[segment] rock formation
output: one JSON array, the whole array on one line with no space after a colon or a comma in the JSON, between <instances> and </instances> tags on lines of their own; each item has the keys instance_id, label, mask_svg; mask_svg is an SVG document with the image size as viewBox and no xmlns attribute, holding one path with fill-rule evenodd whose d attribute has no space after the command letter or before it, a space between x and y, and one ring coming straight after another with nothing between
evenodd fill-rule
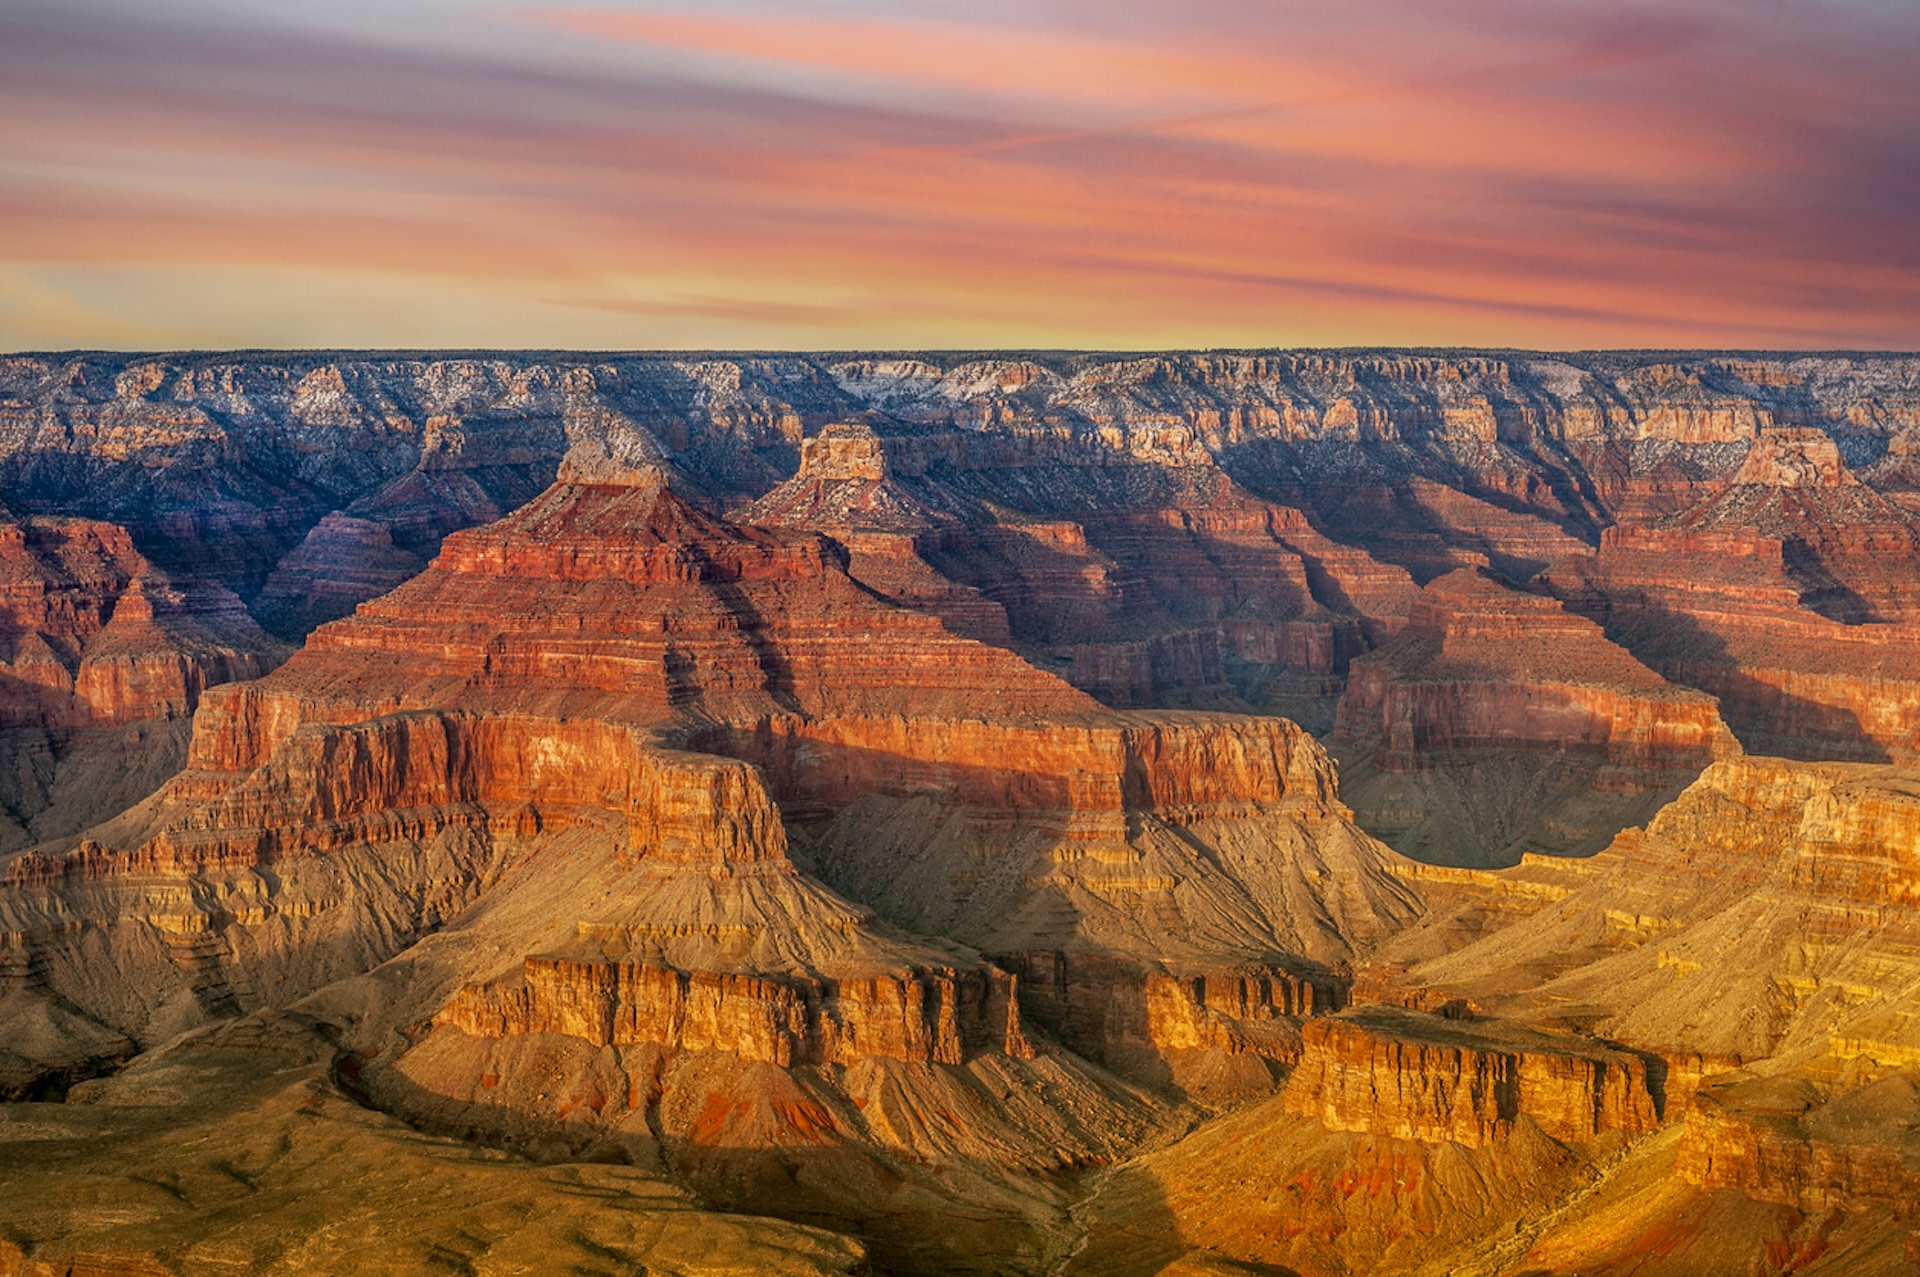
<instances>
[{"instance_id":1,"label":"rock formation","mask_svg":"<svg viewBox=\"0 0 1920 1277\"><path fill-rule=\"evenodd\" d=\"M853 1183L888 1181L867 1234L889 1255L968 1243L951 1232L929 1243L920 1224L952 1194L997 1203L999 1244L1032 1251L1060 1208L1045 1176L1118 1157L1176 1111L1048 1042L1049 1010L1103 999L1141 1008L1076 1045L1135 1077L1223 1096L1271 1089L1304 1017L1339 1005L1339 968L1420 908L1382 849L1348 824L1324 753L1284 720L1159 713L1118 715L1007 651L955 636L933 615L888 605L848 576L830 540L717 522L674 493L672 469L613 437L564 461L555 486L501 522L448 535L429 569L314 634L272 676L206 694L184 771L146 804L76 844L52 844L6 866L18 987L0 1010L26 1047L7 1062L21 1089L163 1039L197 1022L326 993L355 972L410 971L404 997L355 1014L356 1086L434 1128L579 1150L603 1141L666 1159L720 1201L781 1210L845 1211ZM996 886L964 902L1009 906L991 930L955 925L942 934L1020 956L993 967L971 950L911 939L797 871L777 801L805 827L823 873L844 883L936 806ZM750 1168L763 1148L801 1149L813 1170L783 1199ZM1045 949L1064 962L1030 1031L1017 973ZM50 921L65 909L93 919L94 950ZM928 1166L952 1158L976 1186L943 1188ZM911 884L925 898L947 893L955 861Z\"/></svg>"},{"instance_id":2,"label":"rock formation","mask_svg":"<svg viewBox=\"0 0 1920 1277\"><path fill-rule=\"evenodd\" d=\"M1628 823L1646 818L1714 759L1739 750L1710 696L1669 684L1605 637L1595 623L1567 612L1555 600L1513 590L1482 569L1465 569L1429 583L1399 637L1353 663L1333 739L1348 757L1344 791L1368 828L1419 859L1486 865L1515 863L1527 850L1590 855Z\"/></svg>"},{"instance_id":3,"label":"rock formation","mask_svg":"<svg viewBox=\"0 0 1920 1277\"><path fill-rule=\"evenodd\" d=\"M1717 695L1728 723L1754 752L1899 761L1920 756L1920 668L1913 664L1912 598L1920 583L1914 549L1920 528L1895 504L1858 482L1825 435L1794 429L1760 437L1728 485L1699 503L1653 524L1609 528L1597 553L1556 565L1548 577L1554 592L1667 678Z\"/></svg>"},{"instance_id":4,"label":"rock formation","mask_svg":"<svg viewBox=\"0 0 1920 1277\"><path fill-rule=\"evenodd\" d=\"M0 773L0 852L72 832L112 814L148 793L179 763L188 719L208 686L257 676L275 665L285 652L253 623L235 596L215 585L177 585L138 554L124 528L87 520L37 517L0 520L0 748L8 758Z\"/></svg>"},{"instance_id":5,"label":"rock formation","mask_svg":"<svg viewBox=\"0 0 1920 1277\"><path fill-rule=\"evenodd\" d=\"M1476 1149L1509 1130L1523 1115L1550 1137L1565 1143L1585 1143L1607 1133L1642 1134L1659 1124L1658 1103L1649 1087L1647 1061L1629 1053L1605 1049L1571 1035L1559 1037L1387 1008L1366 1008L1350 1015L1311 1021L1304 1028L1305 1053L1284 1094L1286 1111L1316 1117L1327 1130L1364 1132L1429 1143L1453 1143Z\"/></svg>"}]
</instances>

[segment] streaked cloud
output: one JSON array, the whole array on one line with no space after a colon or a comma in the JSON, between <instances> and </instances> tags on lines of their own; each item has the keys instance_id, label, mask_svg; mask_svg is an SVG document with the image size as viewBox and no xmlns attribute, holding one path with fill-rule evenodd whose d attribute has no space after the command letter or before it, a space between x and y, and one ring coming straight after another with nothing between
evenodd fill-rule
<instances>
[{"instance_id":1,"label":"streaked cloud","mask_svg":"<svg viewBox=\"0 0 1920 1277\"><path fill-rule=\"evenodd\" d=\"M1886 4L1692 0L1644 8L1592 0L1349 0L1343 3L1041 4L484 5L412 0L311 14L273 0L161 0L25 2L0 17L0 342L22 345L715 346L1382 344L1920 346L1920 91L1907 68L1920 49L1920 14Z\"/></svg>"}]
</instances>

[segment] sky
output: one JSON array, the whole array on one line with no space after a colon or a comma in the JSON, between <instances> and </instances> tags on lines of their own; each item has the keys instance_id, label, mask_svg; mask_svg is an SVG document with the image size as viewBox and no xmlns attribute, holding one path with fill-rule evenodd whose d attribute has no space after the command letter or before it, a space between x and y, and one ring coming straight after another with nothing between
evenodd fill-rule
<instances>
[{"instance_id":1,"label":"sky","mask_svg":"<svg viewBox=\"0 0 1920 1277\"><path fill-rule=\"evenodd\" d=\"M693 349L1146 348L1249 346L1735 347L1753 349L1920 348L1920 3L1909 0L961 0L488 0L0 0L0 350L272 347Z\"/></svg>"}]
</instances>

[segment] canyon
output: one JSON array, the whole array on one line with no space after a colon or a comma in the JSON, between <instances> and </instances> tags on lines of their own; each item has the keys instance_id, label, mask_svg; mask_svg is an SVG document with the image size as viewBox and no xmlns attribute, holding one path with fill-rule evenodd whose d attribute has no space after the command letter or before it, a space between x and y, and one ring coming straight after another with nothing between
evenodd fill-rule
<instances>
[{"instance_id":1,"label":"canyon","mask_svg":"<svg viewBox=\"0 0 1920 1277\"><path fill-rule=\"evenodd\" d=\"M1920 671L1911 668L1920 618L1920 357L1353 351L1098 355L17 355L0 359L0 1008L0 1272L311 1271L316 1265L421 1264L617 1263L673 1272L1904 1273L1920 1262ZM438 1184L434 1218L394 1207L417 1178Z\"/></svg>"}]
</instances>

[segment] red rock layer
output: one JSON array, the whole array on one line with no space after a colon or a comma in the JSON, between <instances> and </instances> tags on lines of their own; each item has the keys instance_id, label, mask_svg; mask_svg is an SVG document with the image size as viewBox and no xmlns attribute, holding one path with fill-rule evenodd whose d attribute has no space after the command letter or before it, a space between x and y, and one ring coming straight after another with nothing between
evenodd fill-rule
<instances>
[{"instance_id":1,"label":"red rock layer","mask_svg":"<svg viewBox=\"0 0 1920 1277\"><path fill-rule=\"evenodd\" d=\"M1716 695L1726 720L1753 752L1900 761L1920 757L1920 649L1913 623L1845 624L1804 607L1805 583L1791 573L1784 541L1750 532L1623 528L1609 530L1596 557L1559 564L1545 579L1567 606L1604 624L1609 636L1671 680Z\"/></svg>"},{"instance_id":2,"label":"red rock layer","mask_svg":"<svg viewBox=\"0 0 1920 1277\"><path fill-rule=\"evenodd\" d=\"M423 569L426 561L395 546L389 526L337 512L327 515L308 534L300 546L280 560L255 600L254 611L279 633L290 637L304 634L320 624L349 614L358 603L382 595Z\"/></svg>"},{"instance_id":3,"label":"red rock layer","mask_svg":"<svg viewBox=\"0 0 1920 1277\"><path fill-rule=\"evenodd\" d=\"M83 520L37 518L0 523L0 679L11 689L0 701L0 726L112 724L189 715L206 687L233 679L258 677L276 662L281 649L252 623L237 598L216 586L178 589L135 550L124 528Z\"/></svg>"},{"instance_id":4,"label":"red rock layer","mask_svg":"<svg viewBox=\"0 0 1920 1277\"><path fill-rule=\"evenodd\" d=\"M1443 765L1454 752L1482 750L1592 751L1604 765L1594 778L1601 788L1630 791L1661 787L1736 748L1710 697L1670 685L1608 639L1595 623L1565 611L1555 600L1518 592L1481 571L1467 569L1435 580L1415 603L1407 628L1388 646L1354 662L1335 731L1344 740L1372 745L1374 766L1394 774Z\"/></svg>"},{"instance_id":5,"label":"red rock layer","mask_svg":"<svg viewBox=\"0 0 1920 1277\"><path fill-rule=\"evenodd\" d=\"M1545 579L1555 593L1668 678L1717 695L1727 721L1754 752L1899 761L1920 756L1920 664L1913 658L1915 601L1920 598L1920 523L1848 472L1832 439L1816 430L1771 430L1758 436L1738 472L1703 500L1652 524L1611 528L1596 553L1557 564Z\"/></svg>"},{"instance_id":6,"label":"red rock layer","mask_svg":"<svg viewBox=\"0 0 1920 1277\"><path fill-rule=\"evenodd\" d=\"M1167 712L1080 722L1019 724L966 720L930 723L902 716L808 721L786 716L747 726L702 729L688 739L693 746L745 759L760 767L783 804L837 808L872 793L917 794L1003 812L1062 813L1088 837L1124 837L1126 813L1132 810L1183 823L1280 807L1308 821L1342 820L1332 765L1304 731L1286 720Z\"/></svg>"},{"instance_id":7,"label":"red rock layer","mask_svg":"<svg viewBox=\"0 0 1920 1277\"><path fill-rule=\"evenodd\" d=\"M962 632L1014 643L1060 666L1070 681L1114 705L1152 704L1184 690L1223 686L1236 662L1324 680L1400 623L1412 588L1405 574L1319 536L1300 512L1248 498L1211 465L1092 481L1128 489L1123 501L1075 500L1071 489L1089 477L1066 475L1058 495L1013 482L1022 464L954 436L883 438L863 423L838 423L803 445L800 473L736 515L742 521L823 531L851 549L850 573L895 601L941 615ZM1044 511L1021 515L1008 498Z\"/></svg>"},{"instance_id":8,"label":"red rock layer","mask_svg":"<svg viewBox=\"0 0 1920 1277\"><path fill-rule=\"evenodd\" d=\"M1610 1132L1638 1135L1659 1125L1658 1111L1642 1057L1568 1036L1554 1037L1506 1027L1491 1027L1384 1008L1369 1009L1306 1022L1304 1055L1284 1094L1287 1111L1317 1117L1328 1130L1363 1132L1433 1143L1449 1141L1476 1148L1506 1132L1519 1117L1528 1117L1552 1138L1579 1144Z\"/></svg>"},{"instance_id":9,"label":"red rock layer","mask_svg":"<svg viewBox=\"0 0 1920 1277\"><path fill-rule=\"evenodd\" d=\"M1283 1065L1297 1064L1300 1054L1299 1019L1336 1012L1348 1003L1345 980L1304 966L1246 965L1172 975L1160 972L1141 973L1126 961L1093 953L1042 950L995 954L996 964L1019 974L1022 1004L1033 1021L1057 1037L1118 1057L1198 1051L1253 1057Z\"/></svg>"},{"instance_id":10,"label":"red rock layer","mask_svg":"<svg viewBox=\"0 0 1920 1277\"><path fill-rule=\"evenodd\" d=\"M314 727L287 735L238 778L232 770L194 766L168 785L159 828L135 846L112 854L90 842L72 852L42 851L8 863L8 882L23 883L110 873L151 873L263 864L288 856L320 854L342 847L428 837L453 826L528 832L586 822L608 829L626 861L720 870L770 859L784 864L785 839L777 815L752 771L738 762L662 749L641 730L580 719L544 719L526 715L412 711L350 725Z\"/></svg>"},{"instance_id":11,"label":"red rock layer","mask_svg":"<svg viewBox=\"0 0 1920 1277\"><path fill-rule=\"evenodd\" d=\"M1783 566L1799 588L1801 604L1828 617L1848 623L1920 620L1920 525L1904 509L1862 483L1844 464L1833 438L1815 429L1780 429L1761 433L1724 489L1664 522L1663 529L1679 532L1725 532L1780 543Z\"/></svg>"}]
</instances>

